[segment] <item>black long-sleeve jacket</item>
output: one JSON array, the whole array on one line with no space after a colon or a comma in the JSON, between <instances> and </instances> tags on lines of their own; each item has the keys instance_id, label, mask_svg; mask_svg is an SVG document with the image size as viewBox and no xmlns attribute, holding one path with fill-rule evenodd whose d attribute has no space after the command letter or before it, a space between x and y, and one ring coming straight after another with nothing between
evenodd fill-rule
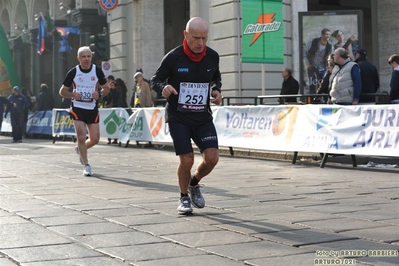
<instances>
[{"instance_id":1,"label":"black long-sleeve jacket","mask_svg":"<svg viewBox=\"0 0 399 266\"><path fill-rule=\"evenodd\" d=\"M210 107L210 94L212 90L220 90L222 85L221 82L221 75L219 69L219 56L217 52L206 46L206 55L198 62L194 62L184 53L182 44L164 56L159 67L154 75L151 79L151 88L161 94L163 88L168 84L174 87L179 94L178 95L173 94L168 97L166 107L166 122L180 122L189 125L198 125L203 124L212 120L212 113ZM188 95L184 99L180 99L180 104L178 103L180 94L187 95L180 91L181 87L191 91L194 96L196 88L188 88L184 86L189 83L192 84L208 84L209 92L204 100L198 93L198 98L191 97ZM196 110L189 108L194 106L193 104L203 100L204 108Z\"/></svg>"}]
</instances>

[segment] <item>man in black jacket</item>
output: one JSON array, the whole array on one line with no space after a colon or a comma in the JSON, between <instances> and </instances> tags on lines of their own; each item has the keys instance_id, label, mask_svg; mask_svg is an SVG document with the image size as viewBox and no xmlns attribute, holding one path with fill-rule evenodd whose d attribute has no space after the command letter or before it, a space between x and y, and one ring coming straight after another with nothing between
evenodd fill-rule
<instances>
[{"instance_id":1,"label":"man in black jacket","mask_svg":"<svg viewBox=\"0 0 399 266\"><path fill-rule=\"evenodd\" d=\"M289 95L298 94L299 90L299 84L297 80L292 76L292 70L289 68L284 68L282 71L282 76L284 80L283 79L282 88L280 94L281 95ZM279 103L282 104L286 102L288 103L292 103L292 102L296 103L297 101L296 97L286 97L284 98L279 98Z\"/></svg>"},{"instance_id":2,"label":"man in black jacket","mask_svg":"<svg viewBox=\"0 0 399 266\"><path fill-rule=\"evenodd\" d=\"M368 53L363 49L359 49L356 53L356 58L355 62L359 65L362 83L361 93L374 93L378 90L380 85L379 76L377 69L374 65L367 61L366 57ZM375 96L360 96L359 103L365 104L366 103L371 104L375 104Z\"/></svg>"},{"instance_id":3,"label":"man in black jacket","mask_svg":"<svg viewBox=\"0 0 399 266\"><path fill-rule=\"evenodd\" d=\"M158 69L151 80L152 88L158 91L167 99L166 112L166 121L169 125L170 134L173 140L175 152L179 157L180 161L177 172L180 192L179 204L177 209L179 214L188 214L192 213L191 203L194 207L201 208L205 207L205 201L200 191L199 182L213 170L219 159L218 142L217 133L214 125L210 103L220 104L222 100L221 89L221 75L219 69L219 57L218 53L206 45L208 34L208 26L204 19L195 16L188 22L184 31L184 44L177 47L165 55ZM190 174L194 161L194 155L191 141L193 140L200 150L203 159L197 167L193 175Z\"/></svg>"},{"instance_id":4,"label":"man in black jacket","mask_svg":"<svg viewBox=\"0 0 399 266\"><path fill-rule=\"evenodd\" d=\"M50 92L48 87L47 84L43 83L40 85L40 89L41 91L38 96L38 100L37 111L39 111L52 110L54 107L54 99L52 93Z\"/></svg>"}]
</instances>

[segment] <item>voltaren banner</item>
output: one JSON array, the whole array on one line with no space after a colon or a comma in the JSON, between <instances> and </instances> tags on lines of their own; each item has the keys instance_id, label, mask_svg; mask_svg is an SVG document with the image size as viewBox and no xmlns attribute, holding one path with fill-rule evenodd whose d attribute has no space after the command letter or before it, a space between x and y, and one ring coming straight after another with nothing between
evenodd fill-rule
<instances>
[{"instance_id":1,"label":"voltaren banner","mask_svg":"<svg viewBox=\"0 0 399 266\"><path fill-rule=\"evenodd\" d=\"M284 64L284 35L282 7L282 0L247 0L241 1L242 19L242 62L247 63Z\"/></svg>"}]
</instances>

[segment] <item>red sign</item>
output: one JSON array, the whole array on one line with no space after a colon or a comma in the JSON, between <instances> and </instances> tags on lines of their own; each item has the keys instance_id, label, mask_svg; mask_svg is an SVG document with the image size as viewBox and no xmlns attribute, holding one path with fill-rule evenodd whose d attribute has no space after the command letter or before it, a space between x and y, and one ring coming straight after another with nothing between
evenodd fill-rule
<instances>
[{"instance_id":1,"label":"red sign","mask_svg":"<svg viewBox=\"0 0 399 266\"><path fill-rule=\"evenodd\" d=\"M117 7L118 5L118 0L99 0L100 7L104 10L107 11L111 11Z\"/></svg>"}]
</instances>

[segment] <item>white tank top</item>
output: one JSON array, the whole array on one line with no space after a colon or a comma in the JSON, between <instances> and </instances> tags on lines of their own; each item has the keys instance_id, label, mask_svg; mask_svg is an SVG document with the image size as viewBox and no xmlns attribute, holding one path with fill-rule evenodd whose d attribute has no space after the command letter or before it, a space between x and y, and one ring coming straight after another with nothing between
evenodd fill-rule
<instances>
[{"instance_id":1,"label":"white tank top","mask_svg":"<svg viewBox=\"0 0 399 266\"><path fill-rule=\"evenodd\" d=\"M76 92L81 94L81 99L77 100L73 99L73 106L84 109L93 110L96 105L96 100L94 100L92 94L96 91L97 87L98 78L96 74L96 66L92 65L90 73L83 73L80 69L79 64L76 68L76 74L73 80L75 87Z\"/></svg>"}]
</instances>

